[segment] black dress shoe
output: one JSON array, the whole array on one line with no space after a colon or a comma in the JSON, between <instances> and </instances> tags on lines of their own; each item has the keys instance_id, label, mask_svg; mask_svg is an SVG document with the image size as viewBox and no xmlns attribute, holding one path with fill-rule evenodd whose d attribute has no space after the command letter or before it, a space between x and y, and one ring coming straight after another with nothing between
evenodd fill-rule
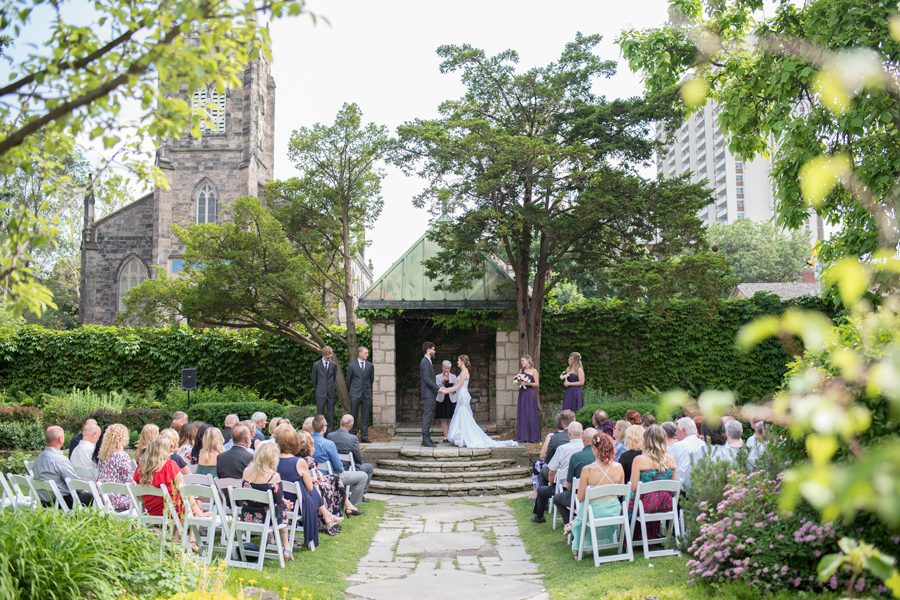
<instances>
[{"instance_id":1,"label":"black dress shoe","mask_svg":"<svg viewBox=\"0 0 900 600\"><path fill-rule=\"evenodd\" d=\"M364 437L359 441L362 443L371 443L368 437Z\"/></svg>"},{"instance_id":2,"label":"black dress shoe","mask_svg":"<svg viewBox=\"0 0 900 600\"><path fill-rule=\"evenodd\" d=\"M546 519L541 515L533 515L532 520L535 523L545 523Z\"/></svg>"},{"instance_id":3,"label":"black dress shoe","mask_svg":"<svg viewBox=\"0 0 900 600\"><path fill-rule=\"evenodd\" d=\"M347 511L346 515L350 516L360 516L364 514L362 510L356 509L357 510Z\"/></svg>"},{"instance_id":4,"label":"black dress shoe","mask_svg":"<svg viewBox=\"0 0 900 600\"><path fill-rule=\"evenodd\" d=\"M427 447L436 447L436 444L430 439L423 439L422 442L422 446Z\"/></svg>"}]
</instances>

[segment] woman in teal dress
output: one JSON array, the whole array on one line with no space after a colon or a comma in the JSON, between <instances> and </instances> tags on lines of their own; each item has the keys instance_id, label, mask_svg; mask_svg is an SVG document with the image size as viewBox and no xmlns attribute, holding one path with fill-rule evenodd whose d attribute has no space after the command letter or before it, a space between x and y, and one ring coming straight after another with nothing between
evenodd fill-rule
<instances>
[{"instance_id":1,"label":"woman in teal dress","mask_svg":"<svg viewBox=\"0 0 900 600\"><path fill-rule=\"evenodd\" d=\"M204 434L200 451L198 457L196 473L212 475L215 479L217 472L216 468L218 455L223 452L224 438L220 430L215 427L209 427Z\"/></svg>"},{"instance_id":2,"label":"woman in teal dress","mask_svg":"<svg viewBox=\"0 0 900 600\"><path fill-rule=\"evenodd\" d=\"M635 496L639 482L648 482L662 480L676 480L676 461L668 452L667 435L662 427L658 425L651 425L644 434L643 453L633 459L631 471L631 495L629 503L629 514L632 519L635 512ZM670 492L660 491L642 495L641 500L645 513L666 512L672 510L672 496ZM647 531L648 539L654 539L659 537L660 526L659 522L647 523ZM640 530L638 527L635 531L635 538L640 540Z\"/></svg>"},{"instance_id":3,"label":"woman in teal dress","mask_svg":"<svg viewBox=\"0 0 900 600\"><path fill-rule=\"evenodd\" d=\"M583 503L586 496L587 487L624 483L624 472L622 466L615 461L615 448L613 438L606 433L599 433L592 439L592 450L597 460L582 469L577 492L578 501ZM590 500L590 508L595 518L610 517L620 515L622 510L621 500L614 495ZM588 510L583 504L575 518L566 528L573 534L572 551L576 557L581 547L582 529ZM616 525L595 527L598 546L613 543L616 538ZM591 549L593 543L589 532L584 532L585 549Z\"/></svg>"}]
</instances>

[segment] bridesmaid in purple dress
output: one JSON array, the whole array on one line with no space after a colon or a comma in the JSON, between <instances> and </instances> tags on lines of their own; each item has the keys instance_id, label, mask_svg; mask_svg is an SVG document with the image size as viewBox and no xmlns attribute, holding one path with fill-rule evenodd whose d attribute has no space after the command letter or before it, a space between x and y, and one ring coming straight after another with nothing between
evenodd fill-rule
<instances>
[{"instance_id":1,"label":"bridesmaid in purple dress","mask_svg":"<svg viewBox=\"0 0 900 600\"><path fill-rule=\"evenodd\" d=\"M519 374L524 374L528 381L522 384L519 389L516 432L517 438L520 442L536 443L541 441L541 430L538 397L539 376L532 359L529 355L524 355L520 360L522 368Z\"/></svg>"},{"instance_id":2,"label":"bridesmaid in purple dress","mask_svg":"<svg viewBox=\"0 0 900 600\"><path fill-rule=\"evenodd\" d=\"M572 352L568 359L568 366L561 376L565 390L563 401L563 410L571 410L576 413L581 409L584 403L583 394L583 388L585 381L585 377L580 353L576 352Z\"/></svg>"}]
</instances>

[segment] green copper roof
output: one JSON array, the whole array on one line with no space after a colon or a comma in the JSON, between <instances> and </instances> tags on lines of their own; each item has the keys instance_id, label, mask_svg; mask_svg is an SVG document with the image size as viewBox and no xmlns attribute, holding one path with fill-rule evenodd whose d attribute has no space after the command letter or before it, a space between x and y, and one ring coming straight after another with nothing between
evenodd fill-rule
<instances>
[{"instance_id":1,"label":"green copper roof","mask_svg":"<svg viewBox=\"0 0 900 600\"><path fill-rule=\"evenodd\" d=\"M428 240L426 234L419 238L359 299L359 309L503 309L515 307L515 287L512 278L494 261L486 260L484 275L464 291L450 292L435 289L437 282L426 276L423 261L437 254L440 248L436 242Z\"/></svg>"}]
</instances>

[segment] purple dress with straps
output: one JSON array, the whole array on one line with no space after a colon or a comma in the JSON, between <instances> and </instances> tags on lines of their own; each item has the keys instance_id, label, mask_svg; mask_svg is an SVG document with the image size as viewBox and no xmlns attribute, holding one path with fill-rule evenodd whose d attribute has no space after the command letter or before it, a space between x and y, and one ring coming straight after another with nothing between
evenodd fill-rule
<instances>
[{"instance_id":1,"label":"purple dress with straps","mask_svg":"<svg viewBox=\"0 0 900 600\"><path fill-rule=\"evenodd\" d=\"M563 410L571 410L576 413L583 407L584 402L582 386L570 386L565 389L563 401ZM580 379L577 373L569 373L567 381L572 382L576 382Z\"/></svg>"},{"instance_id":2,"label":"purple dress with straps","mask_svg":"<svg viewBox=\"0 0 900 600\"><path fill-rule=\"evenodd\" d=\"M521 442L537 443L541 441L541 436L540 415L537 392L535 387L528 386L519 390L516 431L517 439ZM534 377L523 370L519 372L523 374L532 382L534 382Z\"/></svg>"}]
</instances>

